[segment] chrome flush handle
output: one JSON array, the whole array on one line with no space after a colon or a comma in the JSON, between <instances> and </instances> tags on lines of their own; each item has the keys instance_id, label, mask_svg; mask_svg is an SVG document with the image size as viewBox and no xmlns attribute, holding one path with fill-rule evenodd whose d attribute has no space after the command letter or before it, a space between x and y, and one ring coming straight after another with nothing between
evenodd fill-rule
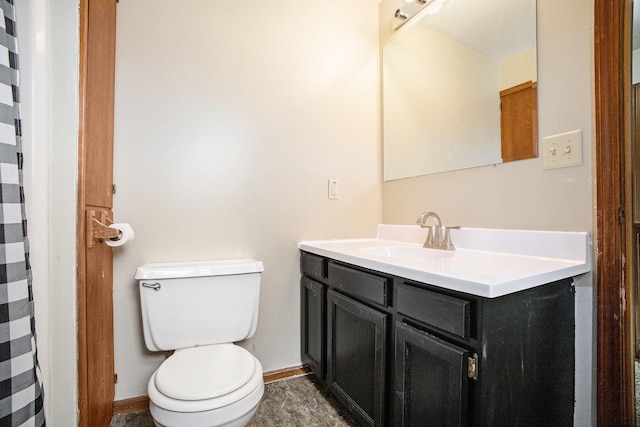
<instances>
[{"instance_id":1,"label":"chrome flush handle","mask_svg":"<svg viewBox=\"0 0 640 427\"><path fill-rule=\"evenodd\" d=\"M144 287L152 289L155 291L159 291L161 288L161 284L159 283L147 283L143 282L142 285Z\"/></svg>"}]
</instances>

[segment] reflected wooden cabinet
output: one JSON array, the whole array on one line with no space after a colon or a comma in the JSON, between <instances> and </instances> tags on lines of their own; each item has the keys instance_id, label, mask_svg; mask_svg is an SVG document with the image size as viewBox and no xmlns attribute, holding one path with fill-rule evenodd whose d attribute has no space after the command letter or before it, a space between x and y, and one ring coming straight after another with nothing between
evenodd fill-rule
<instances>
[{"instance_id":1,"label":"reflected wooden cabinet","mask_svg":"<svg viewBox=\"0 0 640 427\"><path fill-rule=\"evenodd\" d=\"M501 113L500 119L501 135L501 153L503 162L534 158L538 156L537 90L537 82L530 81L499 92Z\"/></svg>"}]
</instances>

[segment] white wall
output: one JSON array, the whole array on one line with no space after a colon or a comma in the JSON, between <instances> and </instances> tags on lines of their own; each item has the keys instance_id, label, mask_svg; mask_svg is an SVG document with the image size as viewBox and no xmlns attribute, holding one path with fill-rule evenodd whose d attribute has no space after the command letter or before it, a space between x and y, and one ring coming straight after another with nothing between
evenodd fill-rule
<instances>
[{"instance_id":1,"label":"white wall","mask_svg":"<svg viewBox=\"0 0 640 427\"><path fill-rule=\"evenodd\" d=\"M28 221L38 341L38 355L45 387L45 408L48 426L72 426L77 424L77 382L76 303L75 283L76 277L76 197L78 90L78 0L56 0L53 8L49 0L23 0L15 2L20 53L21 93L25 190Z\"/></svg>"},{"instance_id":2,"label":"white wall","mask_svg":"<svg viewBox=\"0 0 640 427\"><path fill-rule=\"evenodd\" d=\"M587 231L595 235L592 149L594 144L592 132L593 122L593 6L591 0L538 0L538 77L539 137L581 129L583 144L583 166L543 171L541 158L514 162L498 165L383 183L383 223L412 224L421 211L431 210L437 211L446 225L460 225L470 227ZM594 369L592 276L587 274L577 282L576 345L576 426L591 425L594 388L592 382ZM390 20L388 13L398 7L399 0L384 0L381 6L381 35L385 36Z\"/></svg>"},{"instance_id":3,"label":"white wall","mask_svg":"<svg viewBox=\"0 0 640 427\"><path fill-rule=\"evenodd\" d=\"M380 219L379 85L377 4L369 0L284 0L277 2L220 2L188 0L177 3L167 0L121 1L118 6L115 141L115 179L118 190L114 200L115 221L130 222L136 233L135 241L114 251L115 358L117 375L116 400L145 395L147 380L164 356L147 352L142 339L138 291L132 276L136 267L144 262L219 259L250 256L264 262L259 326L255 337L244 345L253 350L267 371L299 365L299 274L297 242L303 239L372 236ZM327 179L340 179L340 201L327 200Z\"/></svg>"}]
</instances>

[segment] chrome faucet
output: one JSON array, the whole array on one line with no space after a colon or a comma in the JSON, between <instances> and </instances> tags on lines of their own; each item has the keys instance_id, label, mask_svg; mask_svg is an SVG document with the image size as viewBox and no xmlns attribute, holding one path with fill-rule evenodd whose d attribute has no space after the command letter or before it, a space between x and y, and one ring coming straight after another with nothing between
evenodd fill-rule
<instances>
[{"instance_id":1,"label":"chrome faucet","mask_svg":"<svg viewBox=\"0 0 640 427\"><path fill-rule=\"evenodd\" d=\"M440 217L434 212L422 212L416 222L422 228L428 228L427 237L423 246L423 247L427 248L449 250L456 250L451 240L450 233L450 229L459 229L461 226L448 227L444 227L444 236L442 232L443 229ZM437 224L433 226L427 226L427 219L434 218Z\"/></svg>"}]
</instances>

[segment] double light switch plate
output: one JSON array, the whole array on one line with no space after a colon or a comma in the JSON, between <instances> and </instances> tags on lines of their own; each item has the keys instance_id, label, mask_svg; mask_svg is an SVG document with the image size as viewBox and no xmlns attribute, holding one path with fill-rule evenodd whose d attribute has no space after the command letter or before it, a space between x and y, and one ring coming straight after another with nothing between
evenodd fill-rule
<instances>
[{"instance_id":1,"label":"double light switch plate","mask_svg":"<svg viewBox=\"0 0 640 427\"><path fill-rule=\"evenodd\" d=\"M578 166L582 164L582 151L581 130L568 132L543 138L542 143L542 161L544 170L562 168L567 167Z\"/></svg>"}]
</instances>

